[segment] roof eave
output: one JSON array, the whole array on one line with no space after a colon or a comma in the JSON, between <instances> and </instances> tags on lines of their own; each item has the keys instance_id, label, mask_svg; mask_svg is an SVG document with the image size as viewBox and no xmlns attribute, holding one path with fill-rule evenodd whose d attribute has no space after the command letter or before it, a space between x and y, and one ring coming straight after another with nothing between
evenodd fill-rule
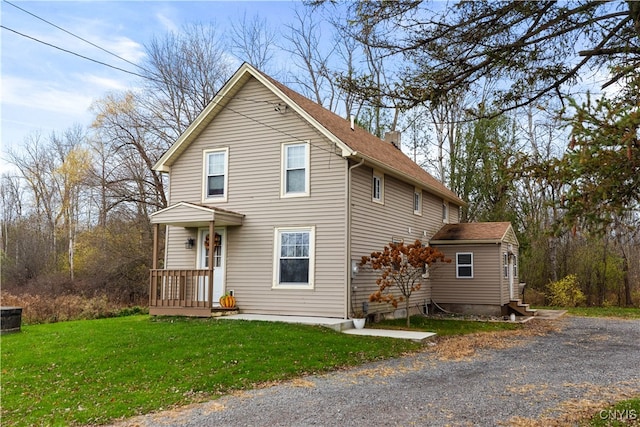
<instances>
[{"instance_id":1,"label":"roof eave","mask_svg":"<svg viewBox=\"0 0 640 427\"><path fill-rule=\"evenodd\" d=\"M430 245L460 245L467 244L465 245L474 244L499 244L503 242L501 240L493 239L462 239L458 240L454 239L448 239L444 240L429 240Z\"/></svg>"},{"instance_id":2,"label":"roof eave","mask_svg":"<svg viewBox=\"0 0 640 427\"><path fill-rule=\"evenodd\" d=\"M403 172L389 166L389 165L356 151L349 157L364 159L367 164L381 170L389 172L393 175L417 187L430 191L436 195L441 197L445 200L455 203L463 207L467 206L466 202L460 198L442 191L441 189L436 188L425 182L418 180Z\"/></svg>"}]
</instances>

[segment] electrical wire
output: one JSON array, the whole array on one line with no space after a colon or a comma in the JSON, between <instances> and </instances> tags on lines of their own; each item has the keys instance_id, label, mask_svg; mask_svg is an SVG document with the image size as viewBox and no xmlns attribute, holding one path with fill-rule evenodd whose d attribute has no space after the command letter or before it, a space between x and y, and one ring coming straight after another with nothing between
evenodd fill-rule
<instances>
[{"instance_id":1,"label":"electrical wire","mask_svg":"<svg viewBox=\"0 0 640 427\"><path fill-rule=\"evenodd\" d=\"M95 63L120 71L146 79L153 80L152 78L106 63L66 49L52 44L20 32L4 25L0 25L0 28L4 29L26 38L37 42L56 49Z\"/></svg>"},{"instance_id":2,"label":"electrical wire","mask_svg":"<svg viewBox=\"0 0 640 427\"><path fill-rule=\"evenodd\" d=\"M3 0L3 2L8 4L17 9L27 14L52 26L84 42L105 52L144 71L148 73L149 71L143 67L116 54L104 48L61 27L23 8L7 0Z\"/></svg>"},{"instance_id":3,"label":"electrical wire","mask_svg":"<svg viewBox=\"0 0 640 427\"><path fill-rule=\"evenodd\" d=\"M148 75L144 75L121 68L89 57L28 35L8 27L4 25L0 25L0 27L23 37L42 44L89 61L154 82L163 84L172 83L153 78ZM144 71L151 74L148 70L110 51L63 28L7 0L2 1L8 4L15 8L60 30L78 39ZM226 108L234 113L253 121L268 128L297 140L303 140L303 139L262 122L243 113L238 112L227 106ZM222 95L216 95L222 97L256 103L262 103L276 106L278 103L266 100L257 100L246 98ZM335 143L332 150L310 143L310 145L331 154L335 154Z\"/></svg>"},{"instance_id":4,"label":"electrical wire","mask_svg":"<svg viewBox=\"0 0 640 427\"><path fill-rule=\"evenodd\" d=\"M262 122L254 118L243 113L237 111L233 109L228 106L225 106L225 109L254 122L275 131L292 138L295 140L300 141L305 140L305 138L300 138L296 136L277 128L270 125ZM310 142L309 143L310 145L316 148L324 151L331 154L335 154L335 144L333 145L333 149L331 150Z\"/></svg>"}]
</instances>

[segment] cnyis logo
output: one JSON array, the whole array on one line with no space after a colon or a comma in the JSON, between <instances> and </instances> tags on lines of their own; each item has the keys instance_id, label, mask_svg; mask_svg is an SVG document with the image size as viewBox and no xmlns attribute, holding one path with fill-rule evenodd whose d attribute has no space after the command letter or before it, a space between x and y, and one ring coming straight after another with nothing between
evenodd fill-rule
<instances>
[{"instance_id":1,"label":"cnyis logo","mask_svg":"<svg viewBox=\"0 0 640 427\"><path fill-rule=\"evenodd\" d=\"M609 410L602 410L598 413L601 420L606 420L627 421L636 420L640 419L638 413L635 409L613 409Z\"/></svg>"}]
</instances>

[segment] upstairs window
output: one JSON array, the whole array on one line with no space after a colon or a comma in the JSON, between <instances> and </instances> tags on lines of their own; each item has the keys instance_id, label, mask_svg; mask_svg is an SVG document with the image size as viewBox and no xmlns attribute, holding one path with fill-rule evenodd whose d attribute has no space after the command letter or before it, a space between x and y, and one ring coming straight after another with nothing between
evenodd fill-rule
<instances>
[{"instance_id":1,"label":"upstairs window","mask_svg":"<svg viewBox=\"0 0 640 427\"><path fill-rule=\"evenodd\" d=\"M417 215L422 215L422 193L420 189L416 188L414 190L413 202L414 210L414 214Z\"/></svg>"},{"instance_id":2,"label":"upstairs window","mask_svg":"<svg viewBox=\"0 0 640 427\"><path fill-rule=\"evenodd\" d=\"M309 144L305 143L298 143L294 144L283 144L282 159L283 168L282 175L282 197L289 197L307 196L309 193Z\"/></svg>"},{"instance_id":3,"label":"upstairs window","mask_svg":"<svg viewBox=\"0 0 640 427\"><path fill-rule=\"evenodd\" d=\"M212 150L204 152L204 170L205 174L204 179L204 200L215 199L221 199L226 200L227 195L228 169L228 149L224 149L220 150Z\"/></svg>"},{"instance_id":4,"label":"upstairs window","mask_svg":"<svg viewBox=\"0 0 640 427\"><path fill-rule=\"evenodd\" d=\"M456 253L456 278L473 278L473 253Z\"/></svg>"},{"instance_id":5,"label":"upstairs window","mask_svg":"<svg viewBox=\"0 0 640 427\"><path fill-rule=\"evenodd\" d=\"M442 219L444 223L448 223L449 209L448 203L447 202L443 202L442 207Z\"/></svg>"},{"instance_id":6,"label":"upstairs window","mask_svg":"<svg viewBox=\"0 0 640 427\"><path fill-rule=\"evenodd\" d=\"M372 201L379 203L383 203L384 201L383 196L384 198L384 175L380 173L374 171L372 181Z\"/></svg>"}]
</instances>

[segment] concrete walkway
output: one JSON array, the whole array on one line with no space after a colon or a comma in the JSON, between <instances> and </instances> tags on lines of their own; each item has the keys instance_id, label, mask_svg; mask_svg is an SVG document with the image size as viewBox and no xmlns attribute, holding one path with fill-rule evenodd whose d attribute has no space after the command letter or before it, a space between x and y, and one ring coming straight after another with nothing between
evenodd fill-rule
<instances>
[{"instance_id":1,"label":"concrete walkway","mask_svg":"<svg viewBox=\"0 0 640 427\"><path fill-rule=\"evenodd\" d=\"M369 336L386 337L411 340L421 342L437 334L430 332L426 332L395 330L366 328L362 329L355 329L351 320L347 319L316 317L292 316L270 315L248 314L237 314L233 315L220 317L221 320L240 320L280 322L310 325L316 325L330 328L337 331L352 335Z\"/></svg>"}]
</instances>

